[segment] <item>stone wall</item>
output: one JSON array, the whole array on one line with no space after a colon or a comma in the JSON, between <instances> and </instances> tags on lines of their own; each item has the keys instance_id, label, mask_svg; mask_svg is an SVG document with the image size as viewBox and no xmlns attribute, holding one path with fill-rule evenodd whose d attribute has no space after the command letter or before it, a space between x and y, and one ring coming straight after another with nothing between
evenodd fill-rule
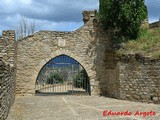
<instances>
[{"instance_id":1,"label":"stone wall","mask_svg":"<svg viewBox=\"0 0 160 120\"><path fill-rule=\"evenodd\" d=\"M8 63L12 66L14 66L15 58L15 54L16 56L15 51L15 31L11 30L7 30L9 31L2 31L2 37L0 39L0 58L4 60L4 61Z\"/></svg>"},{"instance_id":2,"label":"stone wall","mask_svg":"<svg viewBox=\"0 0 160 120\"><path fill-rule=\"evenodd\" d=\"M160 28L160 21L159 21L149 24L149 27L152 28Z\"/></svg>"},{"instance_id":3,"label":"stone wall","mask_svg":"<svg viewBox=\"0 0 160 120\"><path fill-rule=\"evenodd\" d=\"M135 59L132 55L132 57L128 59L129 58L124 57L121 62L118 63L119 67L119 72L120 90L120 98L122 99L134 101L149 102L159 103L160 105L160 60L150 60L152 59L142 57L140 58L136 56L135 55Z\"/></svg>"},{"instance_id":4,"label":"stone wall","mask_svg":"<svg viewBox=\"0 0 160 120\"><path fill-rule=\"evenodd\" d=\"M15 36L14 31L10 31L11 30L7 31L3 31L2 33L2 37L0 39L0 120L4 120L6 119L10 108L14 100L15 96L16 85L15 74L15 43L14 45Z\"/></svg>"},{"instance_id":5,"label":"stone wall","mask_svg":"<svg viewBox=\"0 0 160 120\"><path fill-rule=\"evenodd\" d=\"M117 63L116 54L112 51L109 50L104 52L106 53L104 54L105 58L100 62L104 63L102 65L97 68L99 68L98 73L97 73L100 78L100 84L99 84L101 92L100 91L101 95L114 98L119 98L119 90L120 86L119 81L119 67Z\"/></svg>"},{"instance_id":6,"label":"stone wall","mask_svg":"<svg viewBox=\"0 0 160 120\"><path fill-rule=\"evenodd\" d=\"M1 59L0 61L0 120L5 120L7 118L9 110L14 101L15 95L16 84L15 83L15 68L10 66L9 64L5 64Z\"/></svg>"},{"instance_id":7,"label":"stone wall","mask_svg":"<svg viewBox=\"0 0 160 120\"><path fill-rule=\"evenodd\" d=\"M96 44L96 54L95 59L96 77L96 83L98 83L99 87L98 85L100 95L112 97L118 97L119 90L118 87L119 86L118 81L118 67L116 65L116 58L115 54L112 49L112 45L111 40L110 42L111 36L110 37L109 32L105 32L107 31L103 30L103 26L97 22L95 22L95 26L96 32L95 39L97 40L95 46Z\"/></svg>"},{"instance_id":8,"label":"stone wall","mask_svg":"<svg viewBox=\"0 0 160 120\"><path fill-rule=\"evenodd\" d=\"M96 52L96 45L97 41L95 32L96 31L94 27L94 15L95 15L94 11L84 11L83 14L84 15L84 19L83 19L85 23L82 27L75 31L71 32L46 31L42 31L38 32L33 35L18 41L17 42L17 94L25 95L26 94L34 94L35 92L35 85L36 79L41 69L47 62L53 58L58 56L64 54L73 58L79 62L85 69L88 75L90 81L91 89L91 94L99 94L99 83L94 81L96 81L96 79L95 58L97 53Z\"/></svg>"},{"instance_id":9,"label":"stone wall","mask_svg":"<svg viewBox=\"0 0 160 120\"><path fill-rule=\"evenodd\" d=\"M139 55L130 55L118 56L112 51L107 51L105 57L106 55L106 59L103 60L103 68L102 66L98 69L102 70L97 73L101 78L100 81L101 95L114 98L126 100L144 102L148 102L159 103L160 105L160 59L154 60L153 60L149 58L142 57Z\"/></svg>"}]
</instances>

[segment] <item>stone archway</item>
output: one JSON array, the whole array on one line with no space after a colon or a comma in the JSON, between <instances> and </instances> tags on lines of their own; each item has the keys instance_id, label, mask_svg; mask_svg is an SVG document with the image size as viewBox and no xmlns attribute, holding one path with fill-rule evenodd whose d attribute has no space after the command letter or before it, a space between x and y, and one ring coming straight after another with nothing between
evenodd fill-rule
<instances>
[{"instance_id":1,"label":"stone archway","mask_svg":"<svg viewBox=\"0 0 160 120\"><path fill-rule=\"evenodd\" d=\"M64 54L62 54L58 56L49 60L41 69L37 77L35 84L35 93L37 94L41 93L46 94L89 94L90 96L90 84L88 75L85 69L84 68L78 61L71 57Z\"/></svg>"},{"instance_id":2,"label":"stone archway","mask_svg":"<svg viewBox=\"0 0 160 120\"><path fill-rule=\"evenodd\" d=\"M17 94L23 94L21 95L30 94L34 94L35 92L35 81L42 67L51 59L56 57L57 56L64 54L73 58L79 62L84 68L87 72L90 83L91 93L91 95L95 95L99 94L99 80L96 80L97 76L96 75L96 64L95 62L97 58L96 49L97 49L96 42L97 42L95 30L93 22L93 11L89 11L88 13L87 11L83 13L85 18L85 14L88 14L87 20L85 20L85 25L75 31L71 32L48 31L40 31L31 36L29 36L23 39L16 42L17 68L16 78L17 80Z\"/></svg>"},{"instance_id":3,"label":"stone archway","mask_svg":"<svg viewBox=\"0 0 160 120\"><path fill-rule=\"evenodd\" d=\"M25 38L24 40L17 41L17 89L17 93L22 95L27 94L34 94L35 92L35 86L34 86L36 78L37 78L38 74L43 66L51 59L62 54L64 54L73 58L79 62L84 68L87 72L91 85L91 94L96 94L96 92L94 92L97 87L95 87L95 80L96 74L94 61L95 57L95 46L90 45L93 43L91 43L94 39L92 38L88 39L84 39L83 36L79 35L80 31L76 32L66 32L68 33L62 32L61 32L40 31L33 36ZM62 41L66 44L63 46L58 42ZM93 46L90 48L87 46ZM72 37L72 36L76 36L77 37Z\"/></svg>"}]
</instances>

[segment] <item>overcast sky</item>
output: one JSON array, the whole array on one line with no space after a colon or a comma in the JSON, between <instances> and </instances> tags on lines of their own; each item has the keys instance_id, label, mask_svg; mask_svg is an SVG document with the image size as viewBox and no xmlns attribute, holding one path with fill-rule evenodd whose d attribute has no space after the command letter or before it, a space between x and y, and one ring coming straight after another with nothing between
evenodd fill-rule
<instances>
[{"instance_id":1,"label":"overcast sky","mask_svg":"<svg viewBox=\"0 0 160 120\"><path fill-rule=\"evenodd\" d=\"M14 30L16 27L20 18L20 16L26 16L29 21L33 21L34 20L36 24L36 29L37 31L42 30L50 30L67 31L71 31L76 29L83 25L82 16L82 11L85 10L91 10L98 9L99 5L99 0L1 0L0 3L0 19L0 35L2 30ZM146 0L146 5L147 5L149 18L149 22L153 22L159 20L160 16L160 0Z\"/></svg>"}]
</instances>

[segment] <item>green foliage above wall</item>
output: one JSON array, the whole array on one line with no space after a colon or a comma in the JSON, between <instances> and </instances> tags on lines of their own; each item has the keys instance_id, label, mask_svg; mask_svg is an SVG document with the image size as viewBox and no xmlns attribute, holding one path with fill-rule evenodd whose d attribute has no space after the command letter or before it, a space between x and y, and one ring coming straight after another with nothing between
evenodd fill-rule
<instances>
[{"instance_id":1,"label":"green foliage above wall","mask_svg":"<svg viewBox=\"0 0 160 120\"><path fill-rule=\"evenodd\" d=\"M109 30L118 32L119 35L124 37L126 38L133 39L137 38L140 30L141 25L143 21L147 16L147 11L146 7L144 3L144 0L112 0L100 0L99 17L99 19L103 25L106 30Z\"/></svg>"}]
</instances>

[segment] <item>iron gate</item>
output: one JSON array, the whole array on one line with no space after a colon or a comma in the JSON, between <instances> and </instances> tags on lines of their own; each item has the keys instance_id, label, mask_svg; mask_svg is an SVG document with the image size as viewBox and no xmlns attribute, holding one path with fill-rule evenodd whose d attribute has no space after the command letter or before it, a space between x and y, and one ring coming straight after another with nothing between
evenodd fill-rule
<instances>
[{"instance_id":1,"label":"iron gate","mask_svg":"<svg viewBox=\"0 0 160 120\"><path fill-rule=\"evenodd\" d=\"M49 62L44 65L39 74L36 81L36 93L45 93L62 94L90 94L90 87L88 78L87 74L85 70L77 61L70 57L65 55L61 55L57 57L50 60Z\"/></svg>"}]
</instances>

